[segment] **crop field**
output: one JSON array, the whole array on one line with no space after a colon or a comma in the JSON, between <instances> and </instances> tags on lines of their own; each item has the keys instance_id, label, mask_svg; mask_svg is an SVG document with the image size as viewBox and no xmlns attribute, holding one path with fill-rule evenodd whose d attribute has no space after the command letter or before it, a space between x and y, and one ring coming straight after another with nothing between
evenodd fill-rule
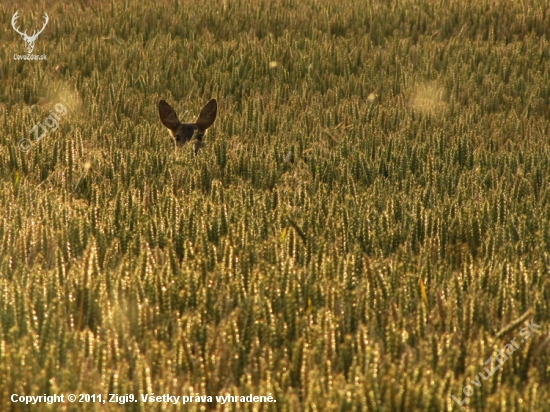
<instances>
[{"instance_id":1,"label":"crop field","mask_svg":"<svg viewBox=\"0 0 550 412\"><path fill-rule=\"evenodd\" d=\"M547 0L334 0L8 1L0 6L0 411L550 411L550 6ZM205 146L195 155L191 143L179 148L159 119L158 100L165 99L184 122L194 122L205 103L217 98L218 117L204 138ZM28 46L15 29L36 36L32 54L46 59L26 60Z\"/></svg>"}]
</instances>

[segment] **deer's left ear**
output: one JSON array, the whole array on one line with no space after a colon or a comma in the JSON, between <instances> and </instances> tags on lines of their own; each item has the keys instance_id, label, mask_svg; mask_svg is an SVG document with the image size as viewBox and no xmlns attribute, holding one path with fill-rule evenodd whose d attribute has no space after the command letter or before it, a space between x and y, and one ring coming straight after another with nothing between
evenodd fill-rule
<instances>
[{"instance_id":1,"label":"deer's left ear","mask_svg":"<svg viewBox=\"0 0 550 412\"><path fill-rule=\"evenodd\" d=\"M158 105L159 109L159 116L161 121L164 126L171 130L176 130L181 123L178 118L173 108L164 100L160 100Z\"/></svg>"},{"instance_id":2,"label":"deer's left ear","mask_svg":"<svg viewBox=\"0 0 550 412\"><path fill-rule=\"evenodd\" d=\"M201 111L197 120L196 124L200 129L204 130L210 127L214 122L216 118L217 114L217 103L216 99L212 99L207 103Z\"/></svg>"}]
</instances>

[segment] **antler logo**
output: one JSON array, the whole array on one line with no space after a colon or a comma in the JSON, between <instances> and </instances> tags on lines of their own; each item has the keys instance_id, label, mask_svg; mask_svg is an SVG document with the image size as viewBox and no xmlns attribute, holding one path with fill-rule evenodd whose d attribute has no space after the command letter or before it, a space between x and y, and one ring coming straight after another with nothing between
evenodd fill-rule
<instances>
[{"instance_id":1,"label":"antler logo","mask_svg":"<svg viewBox=\"0 0 550 412\"><path fill-rule=\"evenodd\" d=\"M17 33L21 35L26 44L26 49L29 56L33 51L36 39L42 32L45 28L49 20L48 14L44 13L44 17L45 21L43 26L38 32L34 31L32 36L28 36L26 32L21 32L16 26L16 22L19 16L18 11L16 11L12 18L12 27Z\"/></svg>"}]
</instances>

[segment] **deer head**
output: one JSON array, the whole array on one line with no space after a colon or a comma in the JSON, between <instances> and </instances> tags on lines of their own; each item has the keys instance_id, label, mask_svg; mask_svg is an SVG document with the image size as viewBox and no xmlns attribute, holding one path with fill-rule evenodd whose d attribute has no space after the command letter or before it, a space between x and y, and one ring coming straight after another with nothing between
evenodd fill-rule
<instances>
[{"instance_id":1,"label":"deer head","mask_svg":"<svg viewBox=\"0 0 550 412\"><path fill-rule=\"evenodd\" d=\"M47 24L49 20L48 14L44 13L45 22L43 26L38 32L34 31L32 36L27 35L26 31L22 33L16 26L16 22L19 16L18 11L16 11L12 18L12 27L17 33L21 35L26 44L26 49L28 54L32 53L34 48L34 44L39 34L43 31Z\"/></svg>"},{"instance_id":2,"label":"deer head","mask_svg":"<svg viewBox=\"0 0 550 412\"><path fill-rule=\"evenodd\" d=\"M196 155L199 149L203 146L203 138L208 128L214 123L217 115L217 103L216 99L211 99L202 109L195 123L181 123L174 109L164 100L160 100L158 106L160 119L163 125L168 129L170 133L176 141L177 146L182 146L189 142L193 142L194 151Z\"/></svg>"}]
</instances>

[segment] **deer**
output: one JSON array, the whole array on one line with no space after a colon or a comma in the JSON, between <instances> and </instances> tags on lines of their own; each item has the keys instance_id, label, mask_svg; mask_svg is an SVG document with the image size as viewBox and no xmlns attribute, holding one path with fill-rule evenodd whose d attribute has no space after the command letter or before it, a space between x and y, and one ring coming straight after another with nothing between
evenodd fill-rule
<instances>
[{"instance_id":1,"label":"deer","mask_svg":"<svg viewBox=\"0 0 550 412\"><path fill-rule=\"evenodd\" d=\"M44 15L45 21L43 26L38 32L34 31L32 36L27 35L26 31L22 33L16 26L16 22L19 17L18 11L16 11L12 18L12 27L17 33L21 35L26 44L27 55L28 54L30 55L33 51L36 39L42 32L45 28L49 21L49 17L45 12Z\"/></svg>"},{"instance_id":2,"label":"deer","mask_svg":"<svg viewBox=\"0 0 550 412\"><path fill-rule=\"evenodd\" d=\"M215 121L217 114L217 103L216 99L211 99L202 109L195 123L181 123L174 109L164 100L160 100L158 104L159 116L162 124L168 129L170 134L175 140L177 146L183 146L189 142L193 143L195 156L203 145L203 137L207 130Z\"/></svg>"}]
</instances>

